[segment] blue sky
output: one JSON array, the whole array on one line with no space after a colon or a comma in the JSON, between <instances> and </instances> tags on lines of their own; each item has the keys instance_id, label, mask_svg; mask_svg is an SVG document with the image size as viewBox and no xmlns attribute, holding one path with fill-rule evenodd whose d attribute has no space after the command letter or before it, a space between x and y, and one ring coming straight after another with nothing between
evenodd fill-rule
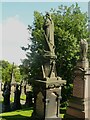
<instances>
[{"instance_id":1,"label":"blue sky","mask_svg":"<svg viewBox=\"0 0 90 120\"><path fill-rule=\"evenodd\" d=\"M1 14L2 12L2 16L0 13L0 32L2 32L2 36L0 36L2 40L1 42L2 46L0 46L0 50L2 47L2 57L0 59L5 59L12 63L15 62L16 64L20 64L20 59L26 58L25 57L25 52L21 50L20 46L26 46L28 42L28 40L27 40L29 36L28 31L27 33L27 28L28 24L32 25L33 23L33 14L36 10L43 13L44 15L45 11L49 11L52 8L58 8L58 6L62 4L67 6L71 6L71 4L75 4L75 2L2 2L2 6L0 2L0 7L2 11L0 11ZM80 7L82 12L88 12L88 2L80 2L78 3Z\"/></svg>"},{"instance_id":2,"label":"blue sky","mask_svg":"<svg viewBox=\"0 0 90 120\"><path fill-rule=\"evenodd\" d=\"M21 20L25 23L23 24L32 24L33 20L33 12L36 10L43 13L46 11L48 11L52 8L58 8L58 6L62 4L65 5L69 6L74 3L75 5L75 2L14 2L16 3L12 2L13 3L7 2L9 3L3 2L2 5L2 20L8 19L7 18L12 16L19 15ZM88 11L88 2L80 2L78 3L82 11L84 12Z\"/></svg>"}]
</instances>

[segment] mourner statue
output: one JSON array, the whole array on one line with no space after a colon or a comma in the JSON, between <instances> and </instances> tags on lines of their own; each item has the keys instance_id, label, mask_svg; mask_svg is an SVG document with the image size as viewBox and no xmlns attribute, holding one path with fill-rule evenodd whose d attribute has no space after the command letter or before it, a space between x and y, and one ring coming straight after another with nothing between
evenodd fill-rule
<instances>
[{"instance_id":1,"label":"mourner statue","mask_svg":"<svg viewBox=\"0 0 90 120\"><path fill-rule=\"evenodd\" d=\"M55 46L54 48L54 24L50 14L47 12L46 15L45 24L44 25L45 37L46 41L48 46L46 46L50 49L46 50L49 51L51 55L55 55L54 50ZM46 49L47 49L48 48L46 48Z\"/></svg>"},{"instance_id":2,"label":"mourner statue","mask_svg":"<svg viewBox=\"0 0 90 120\"><path fill-rule=\"evenodd\" d=\"M55 52L54 37L54 24L52 19L50 13L47 12L45 16L44 29L45 40L45 44L44 48L45 48L44 52L45 52L43 56L44 56L44 64L42 66L43 78L50 77L48 78L55 77L56 72L54 71L56 71L55 68L55 61L56 57Z\"/></svg>"},{"instance_id":3,"label":"mourner statue","mask_svg":"<svg viewBox=\"0 0 90 120\"><path fill-rule=\"evenodd\" d=\"M81 60L85 60L87 58L88 46L88 41L87 43L86 39L81 39L80 43L80 47L81 51L80 50L81 54Z\"/></svg>"}]
</instances>

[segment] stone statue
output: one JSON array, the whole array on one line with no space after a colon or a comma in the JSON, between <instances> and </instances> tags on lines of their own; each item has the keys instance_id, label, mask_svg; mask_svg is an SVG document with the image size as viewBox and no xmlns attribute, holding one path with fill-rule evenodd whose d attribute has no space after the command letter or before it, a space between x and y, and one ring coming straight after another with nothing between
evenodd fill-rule
<instances>
[{"instance_id":1,"label":"stone statue","mask_svg":"<svg viewBox=\"0 0 90 120\"><path fill-rule=\"evenodd\" d=\"M56 57L55 52L54 37L54 24L50 14L47 12L45 18L44 28L45 42L45 47L44 45L45 49L44 52L45 52L43 56L44 56L44 65L43 63L42 68L43 78L47 78L47 80L49 76L49 78L54 77L55 77L56 73L55 66L55 61Z\"/></svg>"},{"instance_id":2,"label":"stone statue","mask_svg":"<svg viewBox=\"0 0 90 120\"><path fill-rule=\"evenodd\" d=\"M49 50L46 51L50 51L50 54L55 55L54 50L55 49L54 44L54 24L50 14L47 12L46 15L45 24L44 25L45 37Z\"/></svg>"},{"instance_id":3,"label":"stone statue","mask_svg":"<svg viewBox=\"0 0 90 120\"><path fill-rule=\"evenodd\" d=\"M81 60L85 60L87 58L88 46L88 41L87 43L86 39L81 39L80 43L80 47L81 51L80 50L81 54Z\"/></svg>"},{"instance_id":4,"label":"stone statue","mask_svg":"<svg viewBox=\"0 0 90 120\"><path fill-rule=\"evenodd\" d=\"M44 37L45 40L43 42L44 52L45 53L41 54L42 61L41 68L42 71L41 72L42 75L41 76L37 75L42 78L37 78L35 81L31 80L31 84L32 83L34 87L33 86L34 103L34 111L32 115L32 120L45 120L50 118L52 120L54 118L55 120L59 119L60 103L59 105L61 94L61 88L62 84L66 83L66 81L61 79L61 78L57 76L56 65L56 61L55 63L56 57L55 53L54 38L54 24L50 14L48 13L46 13L46 17L45 20L43 33Z\"/></svg>"}]
</instances>

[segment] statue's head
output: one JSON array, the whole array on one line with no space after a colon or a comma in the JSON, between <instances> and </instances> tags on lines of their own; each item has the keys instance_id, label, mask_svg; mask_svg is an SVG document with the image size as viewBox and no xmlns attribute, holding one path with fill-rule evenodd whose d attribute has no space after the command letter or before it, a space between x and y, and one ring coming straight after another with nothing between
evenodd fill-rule
<instances>
[{"instance_id":1,"label":"statue's head","mask_svg":"<svg viewBox=\"0 0 90 120\"><path fill-rule=\"evenodd\" d=\"M51 14L48 12L46 12L46 17L47 17L51 18Z\"/></svg>"},{"instance_id":2,"label":"statue's head","mask_svg":"<svg viewBox=\"0 0 90 120\"><path fill-rule=\"evenodd\" d=\"M46 16L50 16L50 13L48 12L46 12Z\"/></svg>"},{"instance_id":3,"label":"statue's head","mask_svg":"<svg viewBox=\"0 0 90 120\"><path fill-rule=\"evenodd\" d=\"M81 39L81 42L87 42L87 40L85 39Z\"/></svg>"}]
</instances>

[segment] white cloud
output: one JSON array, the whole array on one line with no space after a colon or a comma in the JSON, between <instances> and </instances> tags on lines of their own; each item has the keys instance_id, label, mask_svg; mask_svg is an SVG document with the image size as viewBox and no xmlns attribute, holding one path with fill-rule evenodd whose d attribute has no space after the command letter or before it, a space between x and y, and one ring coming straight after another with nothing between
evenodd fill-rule
<instances>
[{"instance_id":1,"label":"white cloud","mask_svg":"<svg viewBox=\"0 0 90 120\"><path fill-rule=\"evenodd\" d=\"M13 17L11 17L9 18L2 23L2 58L7 60L11 62L11 63L14 62L17 64L21 63L20 62L20 58L21 59L25 58L25 52L23 51L22 50L20 47L27 45L28 40L27 40L29 36L27 29L27 26L23 25L25 24L19 20L19 16L17 15Z\"/></svg>"}]
</instances>

